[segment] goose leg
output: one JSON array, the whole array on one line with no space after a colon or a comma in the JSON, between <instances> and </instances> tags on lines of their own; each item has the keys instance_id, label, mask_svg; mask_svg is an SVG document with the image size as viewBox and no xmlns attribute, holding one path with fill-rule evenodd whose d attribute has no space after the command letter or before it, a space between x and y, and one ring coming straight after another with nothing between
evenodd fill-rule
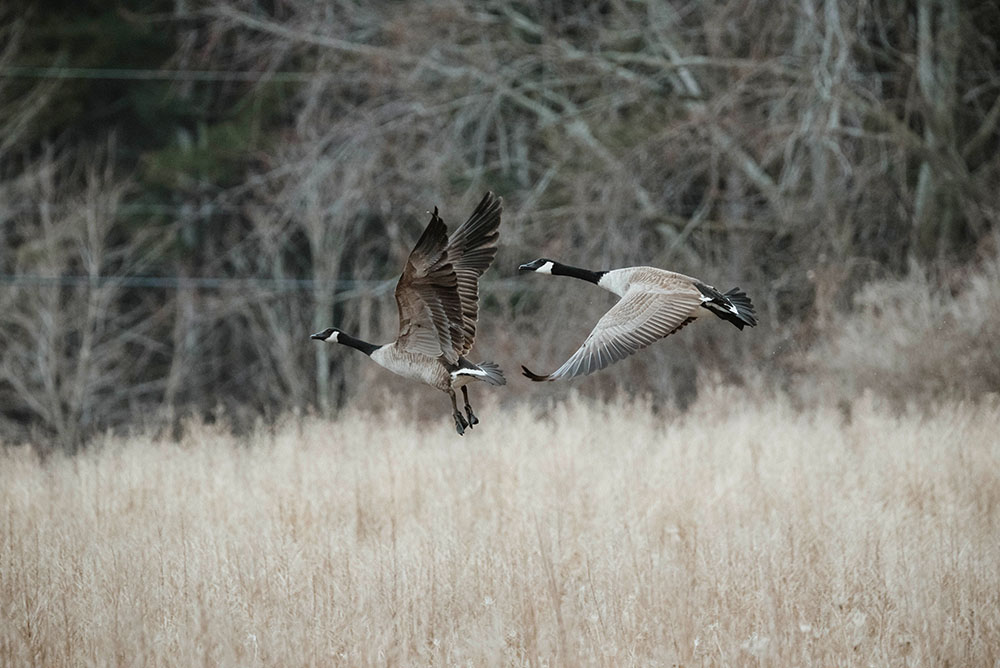
<instances>
[{"instance_id":1,"label":"goose leg","mask_svg":"<svg viewBox=\"0 0 1000 668\"><path fill-rule=\"evenodd\" d=\"M456 431L460 436L464 434L465 428L469 426L465 418L458 409L456 395L453 389L449 388L447 391L450 397L453 409L453 416L455 420Z\"/></svg>"},{"instance_id":2,"label":"goose leg","mask_svg":"<svg viewBox=\"0 0 1000 668\"><path fill-rule=\"evenodd\" d=\"M467 387L463 385L461 389L462 391L465 403L464 407L467 415L470 428L479 423L478 419L475 415L469 402L469 399Z\"/></svg>"}]
</instances>

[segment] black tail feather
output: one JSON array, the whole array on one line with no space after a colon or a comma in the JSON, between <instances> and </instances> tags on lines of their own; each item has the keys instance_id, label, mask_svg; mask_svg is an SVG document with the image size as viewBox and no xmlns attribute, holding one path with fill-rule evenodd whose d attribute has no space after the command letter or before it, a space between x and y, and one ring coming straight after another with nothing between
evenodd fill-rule
<instances>
[{"instance_id":1,"label":"black tail feather","mask_svg":"<svg viewBox=\"0 0 1000 668\"><path fill-rule=\"evenodd\" d=\"M737 287L734 288L725 293L725 297L731 302L738 312L738 317L734 314L730 321L737 325L741 330L744 324L752 327L758 325L755 312L752 302L746 293L742 291Z\"/></svg>"},{"instance_id":2,"label":"black tail feather","mask_svg":"<svg viewBox=\"0 0 1000 668\"><path fill-rule=\"evenodd\" d=\"M486 382L492 385L501 386L506 384L506 380L501 369L496 363L484 361L477 365L480 370L486 373L485 383Z\"/></svg>"},{"instance_id":3,"label":"black tail feather","mask_svg":"<svg viewBox=\"0 0 1000 668\"><path fill-rule=\"evenodd\" d=\"M757 323L754 307L749 297L737 287L730 290L724 294L720 293L710 286L696 285L709 300L703 302L702 306L708 309L721 318L728 321L741 330L746 326L755 327Z\"/></svg>"}]
</instances>

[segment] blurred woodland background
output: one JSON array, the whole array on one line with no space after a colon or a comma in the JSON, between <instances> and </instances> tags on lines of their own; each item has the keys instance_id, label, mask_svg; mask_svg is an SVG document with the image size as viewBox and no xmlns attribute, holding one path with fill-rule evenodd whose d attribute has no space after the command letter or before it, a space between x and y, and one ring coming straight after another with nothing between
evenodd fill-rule
<instances>
[{"instance_id":1,"label":"blurred woodland background","mask_svg":"<svg viewBox=\"0 0 1000 668\"><path fill-rule=\"evenodd\" d=\"M485 279L476 359L498 360L511 380L502 400L564 394L571 386L537 387L517 377L522 361L548 371L575 349L613 297L585 286L517 274L517 264L543 255L595 269L645 263L693 274L725 290L737 284L753 296L762 326L741 333L718 322L690 328L624 363L573 385L584 393L648 393L657 405L684 408L705 381L787 393L800 402L838 402L867 388L901 404L949 396L973 397L1000 390L1000 48L1000 4L951 0L796 0L641 0L509 2L438 0L419 2L176 0L171 1L4 3L0 23L0 441L32 440L73 449L99 430L148 426L174 428L188 417L225 420L237 428L292 412L332 413L349 402L378 401L377 392L425 392L366 364L360 354L311 342L308 333L332 324L378 343L395 337L397 316L391 288L435 204L453 230L489 188L505 197L501 253Z\"/></svg>"}]
</instances>

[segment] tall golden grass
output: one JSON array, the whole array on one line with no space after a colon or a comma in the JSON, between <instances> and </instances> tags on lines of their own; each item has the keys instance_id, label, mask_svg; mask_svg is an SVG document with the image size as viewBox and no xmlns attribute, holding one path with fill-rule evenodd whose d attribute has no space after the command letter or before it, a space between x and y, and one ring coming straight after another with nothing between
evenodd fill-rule
<instances>
[{"instance_id":1,"label":"tall golden grass","mask_svg":"<svg viewBox=\"0 0 1000 668\"><path fill-rule=\"evenodd\" d=\"M795 411L783 400L745 400L733 391L715 390L682 417L665 417L643 402L594 403L573 399L547 407L483 405L483 424L460 440L444 411L440 420L416 422L403 412L349 412L336 421L304 420L242 440L210 427L194 426L180 444L141 437L110 439L76 456L39 460L25 447L0 453L0 665L292 666L313 665L658 665L991 666L1000 661L1000 413L996 404L953 404L929 414L895 415L864 398L849 411Z\"/></svg>"}]
</instances>

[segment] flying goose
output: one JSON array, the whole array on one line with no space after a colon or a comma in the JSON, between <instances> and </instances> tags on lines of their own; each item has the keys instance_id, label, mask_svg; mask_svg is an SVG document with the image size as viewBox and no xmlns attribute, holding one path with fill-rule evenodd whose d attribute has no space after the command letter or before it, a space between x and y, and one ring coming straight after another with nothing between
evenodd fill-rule
<instances>
[{"instance_id":1,"label":"flying goose","mask_svg":"<svg viewBox=\"0 0 1000 668\"><path fill-rule=\"evenodd\" d=\"M478 313L478 279L490 266L497 252L503 199L488 192L466 222L449 237L446 226L435 208L430 221L409 256L395 290L399 316L399 331L395 342L377 345L355 338L334 327L311 335L312 339L350 346L364 353L381 366L401 376L426 383L448 394L451 400L456 429L459 435L479 422L470 405L466 384L476 379L495 386L505 385L506 381L498 365L491 362L475 364L466 359L475 339ZM466 417L458 409L455 390L460 387L464 396Z\"/></svg>"},{"instance_id":2,"label":"flying goose","mask_svg":"<svg viewBox=\"0 0 1000 668\"><path fill-rule=\"evenodd\" d=\"M545 258L520 265L519 270L549 275L568 276L591 282L620 296L620 300L601 318L580 348L554 372L546 375L539 375L522 366L523 374L534 381L555 381L589 374L604 368L677 331L708 312L732 323L741 330L746 326L756 326L757 322L752 303L748 296L737 288L723 293L699 280L682 274L646 266L630 267L607 271L593 271L567 265Z\"/></svg>"}]
</instances>

